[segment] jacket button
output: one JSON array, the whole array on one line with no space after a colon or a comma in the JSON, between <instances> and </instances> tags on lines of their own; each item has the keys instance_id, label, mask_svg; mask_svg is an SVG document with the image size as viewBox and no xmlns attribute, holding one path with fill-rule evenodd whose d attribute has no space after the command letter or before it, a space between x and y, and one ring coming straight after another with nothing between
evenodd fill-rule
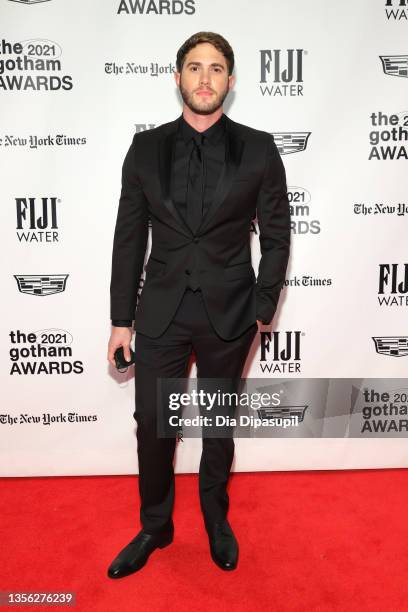
<instances>
[{"instance_id":1,"label":"jacket button","mask_svg":"<svg viewBox=\"0 0 408 612\"><path fill-rule=\"evenodd\" d=\"M190 275L191 273L192 272L188 269L186 269L185 272L185 274Z\"/></svg>"},{"instance_id":2,"label":"jacket button","mask_svg":"<svg viewBox=\"0 0 408 612\"><path fill-rule=\"evenodd\" d=\"M199 242L199 238L197 237L195 237L193 241L195 242L193 243L198 243Z\"/></svg>"}]
</instances>

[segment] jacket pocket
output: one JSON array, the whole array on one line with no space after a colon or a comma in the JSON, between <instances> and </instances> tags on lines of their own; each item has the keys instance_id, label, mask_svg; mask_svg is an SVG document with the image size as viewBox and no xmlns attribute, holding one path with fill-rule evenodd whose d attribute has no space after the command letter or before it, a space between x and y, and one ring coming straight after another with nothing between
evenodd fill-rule
<instances>
[{"instance_id":1,"label":"jacket pocket","mask_svg":"<svg viewBox=\"0 0 408 612\"><path fill-rule=\"evenodd\" d=\"M224 273L227 280L234 280L240 278L250 278L250 277L254 278L255 274L251 262L246 262L230 266L224 269Z\"/></svg>"},{"instance_id":2,"label":"jacket pocket","mask_svg":"<svg viewBox=\"0 0 408 612\"><path fill-rule=\"evenodd\" d=\"M158 275L162 275L164 272L167 266L166 262L163 262L154 258L150 256L146 265L145 270L146 274L157 276Z\"/></svg>"}]
</instances>

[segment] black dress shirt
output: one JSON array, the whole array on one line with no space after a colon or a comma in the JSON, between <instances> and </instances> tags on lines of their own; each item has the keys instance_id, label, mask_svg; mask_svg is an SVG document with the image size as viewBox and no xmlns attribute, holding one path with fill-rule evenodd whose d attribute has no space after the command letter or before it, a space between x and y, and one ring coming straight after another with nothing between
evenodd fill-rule
<instances>
[{"instance_id":1,"label":"black dress shirt","mask_svg":"<svg viewBox=\"0 0 408 612\"><path fill-rule=\"evenodd\" d=\"M213 125L203 132L199 132L186 122L183 115L180 116L175 145L172 174L172 197L176 207L185 219L187 214L187 190L189 162L193 146L193 136L200 134L204 136L203 145L203 152L205 163L203 209L203 216L212 201L225 159L225 115L223 114ZM112 325L120 327L131 327L132 321L128 320L112 320Z\"/></svg>"},{"instance_id":2,"label":"black dress shirt","mask_svg":"<svg viewBox=\"0 0 408 612\"><path fill-rule=\"evenodd\" d=\"M172 199L182 217L187 218L187 188L189 164L190 157L194 146L193 137L199 135L203 136L204 176L203 215L205 214L213 198L225 159L225 118L223 114L219 120L206 130L200 133L187 123L182 115L180 119L176 139L173 166Z\"/></svg>"}]
</instances>

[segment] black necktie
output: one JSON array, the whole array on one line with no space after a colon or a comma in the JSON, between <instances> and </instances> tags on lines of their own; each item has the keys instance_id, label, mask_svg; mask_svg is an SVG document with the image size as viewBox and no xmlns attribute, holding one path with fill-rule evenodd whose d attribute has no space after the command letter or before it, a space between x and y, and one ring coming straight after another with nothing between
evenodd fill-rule
<instances>
[{"instance_id":1,"label":"black necktie","mask_svg":"<svg viewBox=\"0 0 408 612\"><path fill-rule=\"evenodd\" d=\"M193 232L197 231L202 219L203 195L204 185L204 158L202 148L205 136L198 134L193 136L193 145L189 165L187 199L187 222Z\"/></svg>"}]
</instances>

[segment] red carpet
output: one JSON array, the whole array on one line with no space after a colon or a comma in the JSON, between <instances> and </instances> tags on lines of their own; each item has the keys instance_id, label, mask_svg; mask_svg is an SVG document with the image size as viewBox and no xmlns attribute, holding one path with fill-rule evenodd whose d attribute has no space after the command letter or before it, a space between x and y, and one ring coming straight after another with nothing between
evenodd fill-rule
<instances>
[{"instance_id":1,"label":"red carpet","mask_svg":"<svg viewBox=\"0 0 408 612\"><path fill-rule=\"evenodd\" d=\"M78 604L74 607L51 606L8 607L3 610L40 609L90 611L182 612L259 610L284 611L351 611L396 612L408 610L408 470L402 470L234 474L230 486L231 508L229 518L240 544L239 568L233 572L223 572L211 561L200 512L195 475L178 475L176 481L175 540L171 546L154 552L145 568L131 576L115 581L106 577L106 569L119 550L130 541L139 530L137 480L134 476L106 477L2 478L1 517L1 591L75 591Z\"/></svg>"}]
</instances>

